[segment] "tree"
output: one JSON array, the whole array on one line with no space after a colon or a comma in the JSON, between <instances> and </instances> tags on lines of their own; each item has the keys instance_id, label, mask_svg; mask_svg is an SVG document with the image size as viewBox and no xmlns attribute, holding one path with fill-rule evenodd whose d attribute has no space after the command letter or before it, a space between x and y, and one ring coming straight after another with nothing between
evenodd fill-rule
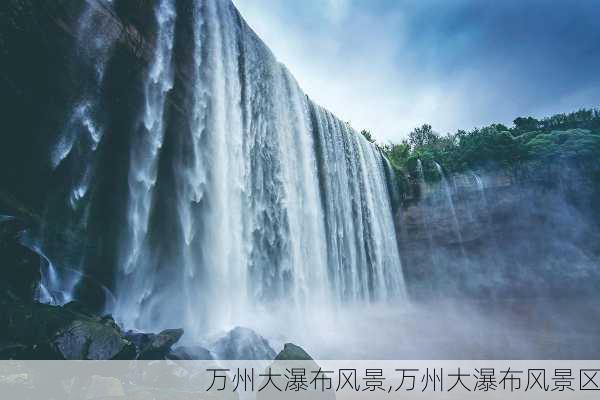
<instances>
[{"instance_id":1,"label":"tree","mask_svg":"<svg viewBox=\"0 0 600 400\"><path fill-rule=\"evenodd\" d=\"M537 130L540 124L540 122L536 119L532 117L517 117L513 122L517 131L524 132L533 131Z\"/></svg>"},{"instance_id":2,"label":"tree","mask_svg":"<svg viewBox=\"0 0 600 400\"><path fill-rule=\"evenodd\" d=\"M371 132L368 130L363 129L360 133L370 142L373 143L375 142L375 140L372 136Z\"/></svg>"},{"instance_id":3,"label":"tree","mask_svg":"<svg viewBox=\"0 0 600 400\"><path fill-rule=\"evenodd\" d=\"M399 144L390 142L381 146L382 151L385 153L388 159L394 168L394 169L399 170L406 164L406 162L410 155L410 146L407 141L403 141Z\"/></svg>"},{"instance_id":4,"label":"tree","mask_svg":"<svg viewBox=\"0 0 600 400\"><path fill-rule=\"evenodd\" d=\"M433 131L431 125L427 124L424 124L420 127L416 127L413 131L409 133L409 143L413 151L418 148L433 144L437 141L438 137Z\"/></svg>"},{"instance_id":5,"label":"tree","mask_svg":"<svg viewBox=\"0 0 600 400\"><path fill-rule=\"evenodd\" d=\"M490 127L495 129L496 131L501 132L505 131L509 131L509 128L504 125L500 123L496 123L491 125L490 126Z\"/></svg>"},{"instance_id":6,"label":"tree","mask_svg":"<svg viewBox=\"0 0 600 400\"><path fill-rule=\"evenodd\" d=\"M440 179L434 167L437 162L448 173L459 172L470 169L485 168L493 166L511 168L523 162L534 160L548 160L562 158L570 158L583 161L600 159L600 109L583 109L570 113L558 114L538 120L532 117L519 117L514 120L514 127L508 128L500 123L469 130L458 130L455 134L439 135L433 131L431 125L425 124L414 129L401 144L389 143L379 147L385 155L398 175L414 181L421 172L426 181ZM372 140L370 132L362 131L368 140ZM417 172L419 160L422 168Z\"/></svg>"}]
</instances>

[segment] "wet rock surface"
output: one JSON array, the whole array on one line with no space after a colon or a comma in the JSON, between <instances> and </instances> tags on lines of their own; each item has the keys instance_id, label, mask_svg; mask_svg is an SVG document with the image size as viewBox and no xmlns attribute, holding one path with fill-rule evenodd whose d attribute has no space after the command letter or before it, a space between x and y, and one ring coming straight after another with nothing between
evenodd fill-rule
<instances>
[{"instance_id":1,"label":"wet rock surface","mask_svg":"<svg viewBox=\"0 0 600 400\"><path fill-rule=\"evenodd\" d=\"M171 350L166 356L167 359L172 360L213 360L214 356L209 350L201 346L180 346Z\"/></svg>"},{"instance_id":2,"label":"wet rock surface","mask_svg":"<svg viewBox=\"0 0 600 400\"><path fill-rule=\"evenodd\" d=\"M311 356L303 349L299 346L292 343L286 343L283 350L275 357L275 360L297 360L304 361L313 360Z\"/></svg>"},{"instance_id":3,"label":"wet rock surface","mask_svg":"<svg viewBox=\"0 0 600 400\"><path fill-rule=\"evenodd\" d=\"M21 244L19 238L21 234L26 228L27 224L23 221L13 217L4 216L0 218L0 273L3 277L0 281L0 302L8 302L21 301L25 302L32 301L35 296L36 290L41 277L40 272L40 266L43 261L39 255Z\"/></svg>"},{"instance_id":4,"label":"wet rock surface","mask_svg":"<svg viewBox=\"0 0 600 400\"><path fill-rule=\"evenodd\" d=\"M276 354L267 340L252 330L244 327L236 327L230 331L223 337L215 341L211 347L217 359L230 360L271 360L275 358Z\"/></svg>"},{"instance_id":5,"label":"wet rock surface","mask_svg":"<svg viewBox=\"0 0 600 400\"><path fill-rule=\"evenodd\" d=\"M63 307L43 304L34 302L29 304L6 304L0 306L0 325L2 329L0 336L0 359L56 359L79 360L124 359L163 359L184 333L181 329L166 330L158 334L138 334L144 338L143 346L137 346L133 342L131 335L125 334L110 316L97 316L88 313L83 306L76 304L68 304Z\"/></svg>"},{"instance_id":6,"label":"wet rock surface","mask_svg":"<svg viewBox=\"0 0 600 400\"><path fill-rule=\"evenodd\" d=\"M475 171L449 176L446 182L427 183L419 200L404 203L396 215L400 251L409 290L416 296L428 298L445 296L472 297L487 299L495 297L511 298L545 296L577 296L592 293L600 282L600 274L596 266L600 261L600 230L599 195L593 180L593 171L583 170L580 166L565 162L552 165L528 164L509 170L499 168L485 171Z\"/></svg>"},{"instance_id":7,"label":"wet rock surface","mask_svg":"<svg viewBox=\"0 0 600 400\"><path fill-rule=\"evenodd\" d=\"M138 354L137 359L150 360L165 359L170 352L172 347L181 337L184 333L182 329L168 329L157 334L135 333L127 333L126 336L135 344Z\"/></svg>"}]
</instances>

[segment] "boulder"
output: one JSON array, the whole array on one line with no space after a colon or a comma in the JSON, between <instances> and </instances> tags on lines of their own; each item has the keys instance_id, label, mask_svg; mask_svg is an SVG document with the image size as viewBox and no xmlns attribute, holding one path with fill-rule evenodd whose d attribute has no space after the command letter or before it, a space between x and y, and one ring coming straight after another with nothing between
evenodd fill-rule
<instances>
[{"instance_id":1,"label":"boulder","mask_svg":"<svg viewBox=\"0 0 600 400\"><path fill-rule=\"evenodd\" d=\"M285 391L288 396L295 399L313 399L335 400L336 396L334 391L335 385L330 388L326 384L321 388L317 385L307 383L303 390L298 390L296 386L290 384L290 373L295 369L301 369L307 372L320 370L321 368L305 350L294 344L290 343L286 343L283 349L275 358L268 368L273 376L272 380L275 385L267 386L267 378L265 377L259 380L259 387L265 387L266 389L257 393L256 398L260 400L275 399L281 398L281 392L275 388L275 386ZM309 383L311 378L307 378Z\"/></svg>"},{"instance_id":2,"label":"boulder","mask_svg":"<svg viewBox=\"0 0 600 400\"><path fill-rule=\"evenodd\" d=\"M5 304L0 306L0 324L3 328L0 334L0 358L5 359L86 359L90 360L107 359L135 359L135 346L124 337L121 331L111 318L99 318L77 312L67 308L37 303L29 304Z\"/></svg>"},{"instance_id":3,"label":"boulder","mask_svg":"<svg viewBox=\"0 0 600 400\"><path fill-rule=\"evenodd\" d=\"M216 359L229 360L272 360L276 354L267 340L250 329L242 327L236 327L230 331L224 336L214 342L212 346L213 352L216 356Z\"/></svg>"},{"instance_id":4,"label":"boulder","mask_svg":"<svg viewBox=\"0 0 600 400\"><path fill-rule=\"evenodd\" d=\"M85 308L94 313L100 313L105 307L107 300L107 290L99 283L87 276L81 276L77 284L74 289L73 295Z\"/></svg>"},{"instance_id":5,"label":"boulder","mask_svg":"<svg viewBox=\"0 0 600 400\"><path fill-rule=\"evenodd\" d=\"M152 334L130 330L124 333L124 337L135 346L137 354L138 353L147 346L151 339Z\"/></svg>"},{"instance_id":6,"label":"boulder","mask_svg":"<svg viewBox=\"0 0 600 400\"><path fill-rule=\"evenodd\" d=\"M168 329L156 334L152 334L129 331L124 335L130 342L134 344L138 354L137 358L143 360L158 360L165 359L171 352L171 347L182 337L184 332L183 329Z\"/></svg>"},{"instance_id":7,"label":"boulder","mask_svg":"<svg viewBox=\"0 0 600 400\"><path fill-rule=\"evenodd\" d=\"M211 352L207 349L201 346L179 346L172 350L167 354L166 358L170 360L213 360L214 358Z\"/></svg>"},{"instance_id":8,"label":"boulder","mask_svg":"<svg viewBox=\"0 0 600 400\"><path fill-rule=\"evenodd\" d=\"M135 354L135 349L133 345L121 336L121 332L113 326L110 322L100 321L92 319L76 319L54 338L53 343L56 348L63 358L71 360L95 360L126 359L133 358Z\"/></svg>"},{"instance_id":9,"label":"boulder","mask_svg":"<svg viewBox=\"0 0 600 400\"><path fill-rule=\"evenodd\" d=\"M79 301L75 300L73 300L63 305L63 309L76 313L83 314L88 316L92 316L93 314L92 312L86 305Z\"/></svg>"},{"instance_id":10,"label":"boulder","mask_svg":"<svg viewBox=\"0 0 600 400\"><path fill-rule=\"evenodd\" d=\"M307 361L314 359L300 347L294 344L290 343L286 343L283 350L275 357L275 360L292 360Z\"/></svg>"}]
</instances>

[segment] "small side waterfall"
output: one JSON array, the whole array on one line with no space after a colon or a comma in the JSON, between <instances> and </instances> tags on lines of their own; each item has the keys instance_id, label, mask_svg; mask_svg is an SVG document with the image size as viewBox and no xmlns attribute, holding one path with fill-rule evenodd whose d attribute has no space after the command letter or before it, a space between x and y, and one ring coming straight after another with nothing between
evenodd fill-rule
<instances>
[{"instance_id":1,"label":"small side waterfall","mask_svg":"<svg viewBox=\"0 0 600 400\"><path fill-rule=\"evenodd\" d=\"M114 37L83 28L87 18L118 5L100 1L89 4L104 4L104 9L86 8L82 14L76 54L98 66L89 88L74 106L61 144L53 154L54 166L75 176L66 211L84 240L92 233L92 241L84 251L81 273L109 285L115 299L105 308L127 327L153 331L181 325L189 336L198 337L237 325L258 315L278 312L293 315L306 312L317 304L320 313L331 316L335 309L352 303L405 302L404 281L393 220L388 162L376 147L328 111L313 103L302 91L293 77L254 33L229 1L205 0L190 3L173 0L157 0L152 3L153 41L134 96L141 104L139 113L120 115L117 123L102 124L110 106L100 100L120 63L110 63ZM84 266L96 253L103 257L92 270ZM124 206L107 217L108 202L116 207ZM125 171L126 179L106 174ZM88 223L87 210L94 215ZM118 162L117 170L108 164ZM110 157L117 150L120 157Z\"/></svg>"},{"instance_id":2,"label":"small side waterfall","mask_svg":"<svg viewBox=\"0 0 600 400\"><path fill-rule=\"evenodd\" d=\"M437 252L433 251L435 243L432 233L434 221L432 221L432 214L426 211L422 217L422 221L427 238L427 258L431 265L435 270L439 269L441 262L438 258ZM418 182L419 193L422 198L427 198L428 188L425 178L422 161L417 158L416 165L416 171Z\"/></svg>"},{"instance_id":3,"label":"small side waterfall","mask_svg":"<svg viewBox=\"0 0 600 400\"><path fill-rule=\"evenodd\" d=\"M489 245L487 253L486 265L490 265L491 269L488 273L489 280L501 284L504 279L502 264L502 248L499 243L498 236L494 227L494 222L491 213L491 206L486 193L486 183L482 177L476 172L471 172L477 191L479 195L480 205L483 211L478 213L484 215L483 222L482 220L483 230L487 234Z\"/></svg>"},{"instance_id":4,"label":"small side waterfall","mask_svg":"<svg viewBox=\"0 0 600 400\"><path fill-rule=\"evenodd\" d=\"M44 303L56 305L61 305L65 304L73 299L74 288L80 280L82 272L66 268L61 270L57 269L50 259L44 254L37 241L27 229L19 233L19 240L20 244L34 252L39 256L40 263L39 267L40 273L40 279L38 287L36 300Z\"/></svg>"},{"instance_id":5,"label":"small side waterfall","mask_svg":"<svg viewBox=\"0 0 600 400\"><path fill-rule=\"evenodd\" d=\"M39 286L38 301L49 304L60 305L64 304L72 300L72 296L73 290L80 278L79 273L69 274L63 274L60 277L58 272L50 260L42 253L40 249L34 246L32 250L39 254L44 261L44 265L40 265L41 273L41 280Z\"/></svg>"},{"instance_id":6,"label":"small side waterfall","mask_svg":"<svg viewBox=\"0 0 600 400\"><path fill-rule=\"evenodd\" d=\"M434 161L433 163L440 178L440 182L443 192L444 199L452 217L453 228L456 235L457 239L461 246L461 252L464 258L465 254L463 243L464 243L458 218L453 199L452 191L451 190L450 185L442 168L439 163Z\"/></svg>"},{"instance_id":7,"label":"small side waterfall","mask_svg":"<svg viewBox=\"0 0 600 400\"><path fill-rule=\"evenodd\" d=\"M459 215L454 203L453 190L448 181L441 166L435 161L424 165L420 159L416 163L416 174L420 195L420 204L418 208L418 219L412 219L412 224L419 223L422 227L423 238L418 238L423 242L409 251L416 251L421 268L415 272L418 276L421 285L418 290L426 290L429 296L436 296L434 292L429 289L440 282L450 281L449 277L455 277L465 274L469 267L469 261L465 250ZM426 181L426 173L437 173L437 180L433 182ZM402 234L406 239L406 231ZM463 223L469 222L463 219ZM461 218L465 215L461 213Z\"/></svg>"}]
</instances>

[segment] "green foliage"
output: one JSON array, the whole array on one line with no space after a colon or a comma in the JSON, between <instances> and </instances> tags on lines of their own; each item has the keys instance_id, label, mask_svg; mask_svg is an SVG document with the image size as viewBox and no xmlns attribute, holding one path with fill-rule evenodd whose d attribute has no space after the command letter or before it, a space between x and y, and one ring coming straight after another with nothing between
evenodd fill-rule
<instances>
[{"instance_id":1,"label":"green foliage","mask_svg":"<svg viewBox=\"0 0 600 400\"><path fill-rule=\"evenodd\" d=\"M530 131L537 130L540 124L540 123L537 119L530 117L517 117L513 122L516 131Z\"/></svg>"},{"instance_id":2,"label":"green foliage","mask_svg":"<svg viewBox=\"0 0 600 400\"><path fill-rule=\"evenodd\" d=\"M375 142L375 140L372 136L371 132L363 129L360 133L370 142L373 143Z\"/></svg>"},{"instance_id":3,"label":"green foliage","mask_svg":"<svg viewBox=\"0 0 600 400\"><path fill-rule=\"evenodd\" d=\"M433 132L431 125L425 124L420 127L414 129L409 135L409 139L408 141L412 149L422 148L422 147L435 145L435 144L439 138L436 133Z\"/></svg>"},{"instance_id":4,"label":"green foliage","mask_svg":"<svg viewBox=\"0 0 600 400\"><path fill-rule=\"evenodd\" d=\"M532 117L520 117L515 119L513 127L509 128L501 124L493 124L489 126L468 131L460 130L453 134L440 135L433 130L431 125L425 124L410 132L407 139L398 144L390 143L380 146L398 175L403 175L413 182L421 178L417 166L420 159L424 180L433 181L441 178L434 163L439 163L444 171L450 173L490 166L510 168L524 161L537 160L547 162L558 159L596 160L600 159L600 109L583 109L569 114L559 114L539 120Z\"/></svg>"},{"instance_id":5,"label":"green foliage","mask_svg":"<svg viewBox=\"0 0 600 400\"><path fill-rule=\"evenodd\" d=\"M525 144L531 154L535 154L538 159L545 160L549 160L563 158L592 159L600 154L600 132L593 132L583 129L573 129L565 131L552 131L548 133L541 133L530 138Z\"/></svg>"},{"instance_id":6,"label":"green foliage","mask_svg":"<svg viewBox=\"0 0 600 400\"><path fill-rule=\"evenodd\" d=\"M401 169L406 163L411 154L410 146L405 140L399 144L391 143L386 144L381 146L382 151L385 153L392 166L396 169Z\"/></svg>"}]
</instances>

